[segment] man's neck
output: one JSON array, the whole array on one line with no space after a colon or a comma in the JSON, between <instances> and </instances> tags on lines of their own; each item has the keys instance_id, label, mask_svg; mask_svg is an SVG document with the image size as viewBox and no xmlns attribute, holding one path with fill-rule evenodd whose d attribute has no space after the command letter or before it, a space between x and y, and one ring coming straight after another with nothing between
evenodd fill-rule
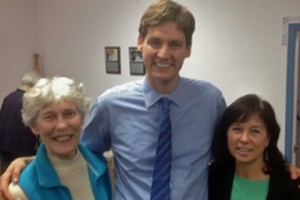
<instances>
[{"instance_id":1,"label":"man's neck","mask_svg":"<svg viewBox=\"0 0 300 200\"><path fill-rule=\"evenodd\" d=\"M179 76L178 79L171 81L152 80L154 79L150 80L149 78L147 79L152 87L160 94L163 95L167 95L171 93L176 87L179 82Z\"/></svg>"}]
</instances>

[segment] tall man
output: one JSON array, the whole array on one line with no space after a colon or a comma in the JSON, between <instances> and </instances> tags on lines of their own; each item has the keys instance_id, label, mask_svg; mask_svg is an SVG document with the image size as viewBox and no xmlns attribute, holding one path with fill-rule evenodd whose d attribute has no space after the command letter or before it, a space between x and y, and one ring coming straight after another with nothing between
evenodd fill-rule
<instances>
[{"instance_id":1,"label":"tall man","mask_svg":"<svg viewBox=\"0 0 300 200\"><path fill-rule=\"evenodd\" d=\"M181 77L179 73L186 58L191 55L192 35L194 31L195 23L194 17L189 10L175 2L168 0L159 0L152 4L142 16L139 28L138 49L142 54L146 72L145 79L115 87L107 91L102 95L98 97L97 101L93 107L83 134L82 143L94 152L102 153L112 147L115 157L115 171L116 175L115 196L116 200L127 199L150 199L156 150L159 134L159 113L161 108L160 101L161 97L167 97L171 100L170 115L172 126L172 157L170 191L172 200L181 200L185 199L200 200L207 199L207 188L208 164L211 158L210 147L216 125L225 108L225 102L220 91L210 83Z\"/></svg>"}]
</instances>

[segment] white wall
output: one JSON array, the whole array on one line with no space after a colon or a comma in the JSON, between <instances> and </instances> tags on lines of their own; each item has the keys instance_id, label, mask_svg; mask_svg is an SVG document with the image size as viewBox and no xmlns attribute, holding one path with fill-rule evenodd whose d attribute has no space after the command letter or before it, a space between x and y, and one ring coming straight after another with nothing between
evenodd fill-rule
<instances>
[{"instance_id":1,"label":"white wall","mask_svg":"<svg viewBox=\"0 0 300 200\"><path fill-rule=\"evenodd\" d=\"M23 74L29 70L33 69L34 62L33 55L37 50L37 41L38 37L37 30L37 15L36 0L0 0L0 71L0 102L2 105L2 99L10 92L14 90L21 85L21 81Z\"/></svg>"},{"instance_id":2,"label":"white wall","mask_svg":"<svg viewBox=\"0 0 300 200\"><path fill-rule=\"evenodd\" d=\"M122 83L140 78L139 76L129 76L129 62L128 47L136 45L138 31L139 19L144 11L152 1L146 0L31 0L0 0L0 65L2 71L0 75L1 85L0 96L2 97L16 85L16 81L29 66L33 66L32 55L36 49L36 43L38 43L38 53L42 55L41 63L45 76L62 75L68 76L85 83L88 92L94 99L107 88ZM202 79L212 82L222 90L228 103L246 93L258 93L271 102L275 109L283 131L284 131L287 48L281 44L281 36L283 29L282 20L285 16L299 16L300 1L296 0L210 0L178 0L194 13L196 20L196 31L193 38L192 56L186 60L181 75L198 79ZM104 46L121 46L121 75L106 74L105 69ZM280 142L281 149L284 150L284 135L282 132ZM25 53L20 53L23 49Z\"/></svg>"}]
</instances>

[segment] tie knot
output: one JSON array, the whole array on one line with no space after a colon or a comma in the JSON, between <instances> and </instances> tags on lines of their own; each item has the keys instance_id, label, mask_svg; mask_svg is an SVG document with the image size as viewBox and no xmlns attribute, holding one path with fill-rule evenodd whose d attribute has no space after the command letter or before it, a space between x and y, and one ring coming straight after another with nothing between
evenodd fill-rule
<instances>
[{"instance_id":1,"label":"tie knot","mask_svg":"<svg viewBox=\"0 0 300 200\"><path fill-rule=\"evenodd\" d=\"M170 106L171 102L171 100L170 99L166 97L162 97L161 100L163 110L167 109L168 110Z\"/></svg>"}]
</instances>

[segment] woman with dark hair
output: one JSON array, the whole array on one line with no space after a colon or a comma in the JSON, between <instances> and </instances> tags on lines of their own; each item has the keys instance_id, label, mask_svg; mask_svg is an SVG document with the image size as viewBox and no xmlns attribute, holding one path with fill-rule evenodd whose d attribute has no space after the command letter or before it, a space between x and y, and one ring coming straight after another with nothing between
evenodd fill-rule
<instances>
[{"instance_id":1,"label":"woman with dark hair","mask_svg":"<svg viewBox=\"0 0 300 200\"><path fill-rule=\"evenodd\" d=\"M300 200L300 191L298 187L300 180L292 180L286 169L287 162L278 148L277 143L279 138L280 128L276 119L275 113L271 105L266 101L254 94L250 94L241 97L231 104L225 111L218 130L215 136L212 149L215 160L210 166L209 183L209 200L235 200L239 199L256 200Z\"/></svg>"}]
</instances>

